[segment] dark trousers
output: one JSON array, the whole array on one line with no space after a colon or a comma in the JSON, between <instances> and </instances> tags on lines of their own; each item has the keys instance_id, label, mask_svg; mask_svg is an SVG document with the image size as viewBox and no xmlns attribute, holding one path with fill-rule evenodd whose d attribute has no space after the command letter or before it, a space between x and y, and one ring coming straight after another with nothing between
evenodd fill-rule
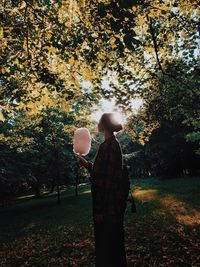
<instances>
[{"instance_id":1,"label":"dark trousers","mask_svg":"<svg viewBox=\"0 0 200 267\"><path fill-rule=\"evenodd\" d=\"M95 248L95 266L98 267L127 267L124 240L124 229L123 222L119 223L103 222L105 223L94 223Z\"/></svg>"}]
</instances>

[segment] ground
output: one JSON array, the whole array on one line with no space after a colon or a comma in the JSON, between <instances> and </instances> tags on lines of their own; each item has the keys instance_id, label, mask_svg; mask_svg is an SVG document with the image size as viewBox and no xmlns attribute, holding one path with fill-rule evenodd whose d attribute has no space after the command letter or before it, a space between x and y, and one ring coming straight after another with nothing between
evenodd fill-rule
<instances>
[{"instance_id":1,"label":"ground","mask_svg":"<svg viewBox=\"0 0 200 267\"><path fill-rule=\"evenodd\" d=\"M0 209L0 267L19 266L43 267L52 266L66 266L89 267L94 265L94 249L91 204L90 185L81 185L79 189L80 196L74 197L74 189L68 189L62 192L62 203L57 207L55 195L39 199L24 199ZM187 178L167 179L151 178L136 180L132 180L132 190L136 203L137 209L137 213L131 213L131 207L129 202L126 210L125 223L126 252L129 266L139 266L143 267L160 266L169 266L173 267L186 266L200 266L200 198L200 177Z\"/></svg>"}]
</instances>

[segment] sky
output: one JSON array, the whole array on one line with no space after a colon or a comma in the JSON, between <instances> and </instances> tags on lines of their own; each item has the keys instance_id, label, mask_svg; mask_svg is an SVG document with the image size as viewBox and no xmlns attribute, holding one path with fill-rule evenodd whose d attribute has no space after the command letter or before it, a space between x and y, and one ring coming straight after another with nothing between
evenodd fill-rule
<instances>
[{"instance_id":1,"label":"sky","mask_svg":"<svg viewBox=\"0 0 200 267\"><path fill-rule=\"evenodd\" d=\"M115 103L114 99L110 100L103 99L99 101L101 102L100 103L101 107L95 112L90 117L96 121L100 121L99 120L101 116L104 112L114 112L116 115L118 121L123 124L124 123L126 122L126 118L120 111L115 104ZM133 99L131 102L133 110L133 111L137 112L137 111L140 107L142 104L142 99Z\"/></svg>"},{"instance_id":2,"label":"sky","mask_svg":"<svg viewBox=\"0 0 200 267\"><path fill-rule=\"evenodd\" d=\"M91 118L98 122L102 114L105 113L114 112L116 115L116 119L122 124L126 122L126 119L125 114L123 114L117 106L114 98L110 100L103 98L99 101L99 105L96 107L98 111L92 113ZM133 112L137 112L137 111L141 106L143 102L144 101L140 98L136 98L131 101L132 109ZM113 90L113 89L110 85L109 78L110 76L109 75L103 78L102 79L102 87L106 89L107 90ZM80 81L82 85L86 90L87 88L87 92L91 93L92 91L92 86L91 82Z\"/></svg>"}]
</instances>

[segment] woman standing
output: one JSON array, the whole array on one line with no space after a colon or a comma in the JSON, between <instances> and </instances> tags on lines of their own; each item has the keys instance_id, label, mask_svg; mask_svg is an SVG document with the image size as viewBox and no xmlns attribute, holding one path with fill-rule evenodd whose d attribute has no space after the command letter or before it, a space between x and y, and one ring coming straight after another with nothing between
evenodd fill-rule
<instances>
[{"instance_id":1,"label":"woman standing","mask_svg":"<svg viewBox=\"0 0 200 267\"><path fill-rule=\"evenodd\" d=\"M105 138L104 142L100 144L99 148L94 160L94 163L86 161L83 157L78 156L78 163L88 169L91 175L91 188L93 203L93 218L94 226L95 248L95 267L127 267L124 240L124 227L123 223L126 206L126 196L123 187L123 176L122 172L123 164L122 152L120 144L113 133L122 130L122 125L114 120L114 113L104 113L101 118L98 124L98 131L103 133Z\"/></svg>"}]
</instances>

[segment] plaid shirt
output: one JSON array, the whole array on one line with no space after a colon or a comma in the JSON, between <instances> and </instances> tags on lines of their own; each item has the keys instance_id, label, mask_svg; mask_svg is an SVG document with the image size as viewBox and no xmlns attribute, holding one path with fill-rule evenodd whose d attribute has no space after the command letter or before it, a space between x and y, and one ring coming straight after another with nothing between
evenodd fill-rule
<instances>
[{"instance_id":1,"label":"plaid shirt","mask_svg":"<svg viewBox=\"0 0 200 267\"><path fill-rule=\"evenodd\" d=\"M91 189L93 201L93 215L94 221L99 222L105 221L116 222L123 221L123 217L126 206L126 199L122 188L122 181L123 177L122 172L123 160L121 147L118 141L115 136L111 136L102 143L100 145L97 153L94 160L94 163L90 162L88 169L90 173L91 177Z\"/></svg>"}]
</instances>

